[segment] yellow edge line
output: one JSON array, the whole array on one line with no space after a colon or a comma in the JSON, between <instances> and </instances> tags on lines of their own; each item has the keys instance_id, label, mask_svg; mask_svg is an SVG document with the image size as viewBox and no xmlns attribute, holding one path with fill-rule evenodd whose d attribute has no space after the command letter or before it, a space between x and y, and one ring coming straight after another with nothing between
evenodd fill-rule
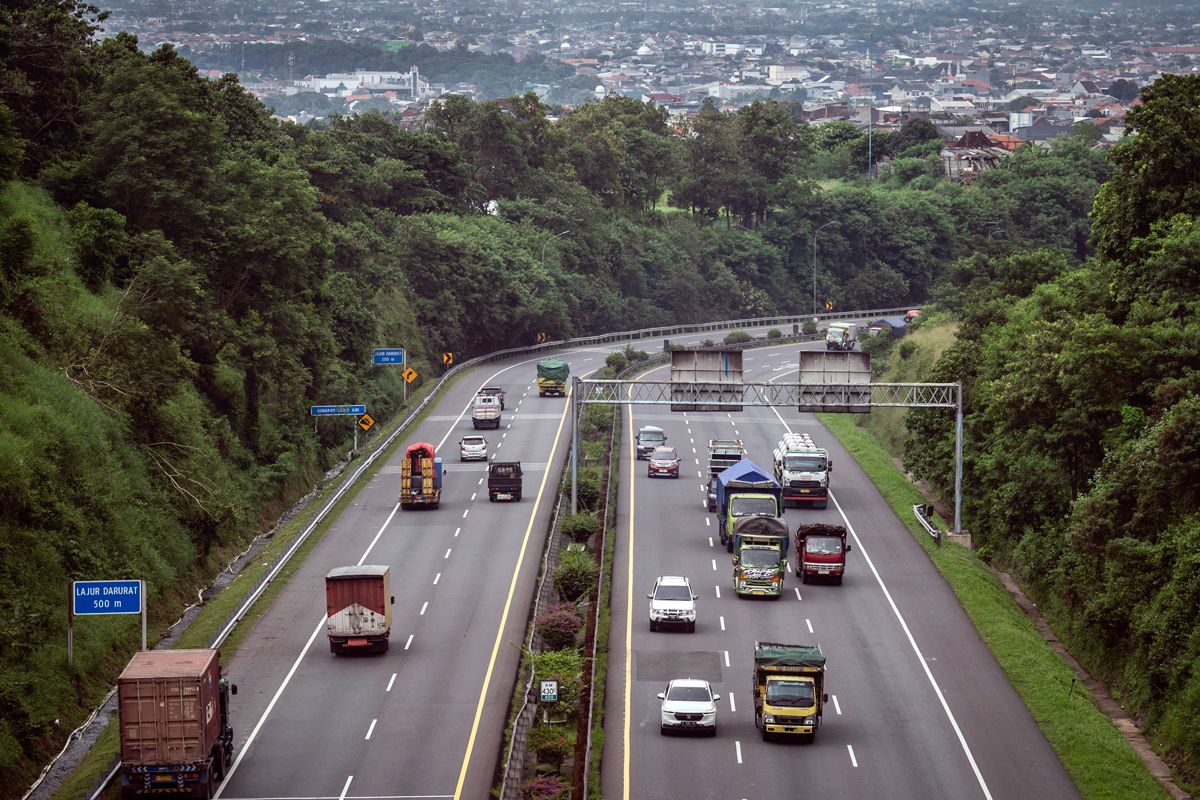
<instances>
[{"instance_id":1,"label":"yellow edge line","mask_svg":"<svg viewBox=\"0 0 1200 800\"><path fill-rule=\"evenodd\" d=\"M565 421L571 407L572 387L566 394L567 403L564 409L539 490L534 502L534 508L522 542L516 567L514 571L480 694L466 750L454 795L455 800L461 800L462 793L481 719L487 693L506 625L521 568L536 518L537 509L542 499L557 449Z\"/></svg>"}]
</instances>

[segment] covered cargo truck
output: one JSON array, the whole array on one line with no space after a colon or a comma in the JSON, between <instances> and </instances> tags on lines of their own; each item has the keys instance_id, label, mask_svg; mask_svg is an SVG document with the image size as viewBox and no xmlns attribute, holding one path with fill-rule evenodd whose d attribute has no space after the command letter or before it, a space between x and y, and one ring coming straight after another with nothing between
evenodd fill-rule
<instances>
[{"instance_id":1,"label":"covered cargo truck","mask_svg":"<svg viewBox=\"0 0 1200 800\"><path fill-rule=\"evenodd\" d=\"M781 488L770 473L748 459L742 459L716 476L716 498L719 538L730 553L734 549L731 531L734 520L745 516L758 516L781 517L783 513Z\"/></svg>"},{"instance_id":2,"label":"covered cargo truck","mask_svg":"<svg viewBox=\"0 0 1200 800\"><path fill-rule=\"evenodd\" d=\"M538 393L540 397L550 395L565 396L566 390L566 382L569 375L569 365L561 359L555 358L547 358L539 361L537 365L537 373Z\"/></svg>"},{"instance_id":3,"label":"covered cargo truck","mask_svg":"<svg viewBox=\"0 0 1200 800\"><path fill-rule=\"evenodd\" d=\"M424 442L409 444L401 465L401 486L399 500L402 509L410 509L416 507L439 508L443 474L442 458L436 456L434 445Z\"/></svg>"},{"instance_id":4,"label":"covered cargo truck","mask_svg":"<svg viewBox=\"0 0 1200 800\"><path fill-rule=\"evenodd\" d=\"M706 507L709 512L716 512L716 476L725 469L736 463L745 457L745 447L740 439L710 439L708 443L708 478L706 496Z\"/></svg>"},{"instance_id":5,"label":"covered cargo truck","mask_svg":"<svg viewBox=\"0 0 1200 800\"><path fill-rule=\"evenodd\" d=\"M514 462L492 462L489 466L487 485L490 502L495 502L499 500L520 501L522 496L523 484L523 476L521 464L518 460Z\"/></svg>"},{"instance_id":6,"label":"covered cargo truck","mask_svg":"<svg viewBox=\"0 0 1200 800\"><path fill-rule=\"evenodd\" d=\"M388 651L394 599L390 591L390 571L387 565L359 565L335 568L326 575L327 633L332 654L340 654L354 650L378 652L383 653Z\"/></svg>"},{"instance_id":7,"label":"covered cargo truck","mask_svg":"<svg viewBox=\"0 0 1200 800\"><path fill-rule=\"evenodd\" d=\"M756 726L760 729L764 742L776 735L797 736L803 741L812 742L820 725L824 703L829 700L824 688L825 658L819 646L756 642L754 659L753 692Z\"/></svg>"},{"instance_id":8,"label":"covered cargo truck","mask_svg":"<svg viewBox=\"0 0 1200 800\"><path fill-rule=\"evenodd\" d=\"M211 798L233 760L233 733L229 718L229 696L238 690L222 677L218 650L211 649L147 650L135 654L117 680L121 793L124 798L164 795Z\"/></svg>"},{"instance_id":9,"label":"covered cargo truck","mask_svg":"<svg viewBox=\"0 0 1200 800\"><path fill-rule=\"evenodd\" d=\"M781 519L767 516L740 517L733 525L733 572L735 593L741 596L765 596L777 599L781 596L786 567L786 556L788 544L788 529Z\"/></svg>"},{"instance_id":10,"label":"covered cargo truck","mask_svg":"<svg viewBox=\"0 0 1200 800\"><path fill-rule=\"evenodd\" d=\"M803 524L796 529L796 562L795 571L804 584L819 579L828 578L838 585L842 583L847 559L846 554L851 551L851 546L847 541L847 531L844 526L825 524Z\"/></svg>"}]
</instances>

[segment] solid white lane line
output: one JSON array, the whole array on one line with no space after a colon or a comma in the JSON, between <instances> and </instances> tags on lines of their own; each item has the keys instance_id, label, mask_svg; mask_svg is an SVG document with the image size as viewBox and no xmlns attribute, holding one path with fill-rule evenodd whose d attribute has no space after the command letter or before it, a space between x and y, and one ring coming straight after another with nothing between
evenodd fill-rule
<instances>
[{"instance_id":1,"label":"solid white lane line","mask_svg":"<svg viewBox=\"0 0 1200 800\"><path fill-rule=\"evenodd\" d=\"M725 621L723 615L719 617L721 630L724 631L726 630Z\"/></svg>"},{"instance_id":2,"label":"solid white lane line","mask_svg":"<svg viewBox=\"0 0 1200 800\"><path fill-rule=\"evenodd\" d=\"M720 599L720 587L718 584L716 587L715 585L715 590L717 599Z\"/></svg>"},{"instance_id":3,"label":"solid white lane line","mask_svg":"<svg viewBox=\"0 0 1200 800\"><path fill-rule=\"evenodd\" d=\"M351 783L353 779L353 775L349 775L341 792L339 796L338 800L345 800L348 794Z\"/></svg>"},{"instance_id":4,"label":"solid white lane line","mask_svg":"<svg viewBox=\"0 0 1200 800\"><path fill-rule=\"evenodd\" d=\"M419 613L422 617L425 613L430 602L426 601L423 604Z\"/></svg>"},{"instance_id":5,"label":"solid white lane line","mask_svg":"<svg viewBox=\"0 0 1200 800\"><path fill-rule=\"evenodd\" d=\"M905 635L915 655L934 691L948 719L973 772L986 800L992 800L992 795L961 729L940 687L932 673L929 662L925 657L869 554L833 493L831 491L829 496L858 548L861 556L875 578L882 591L887 602Z\"/></svg>"},{"instance_id":6,"label":"solid white lane line","mask_svg":"<svg viewBox=\"0 0 1200 800\"><path fill-rule=\"evenodd\" d=\"M736 713L736 703L734 697L733 691L730 691L728 696L731 709L731 713L732 712Z\"/></svg>"},{"instance_id":7,"label":"solid white lane line","mask_svg":"<svg viewBox=\"0 0 1200 800\"><path fill-rule=\"evenodd\" d=\"M397 676L397 673L392 673L386 688L384 692L389 692L391 691Z\"/></svg>"},{"instance_id":8,"label":"solid white lane line","mask_svg":"<svg viewBox=\"0 0 1200 800\"><path fill-rule=\"evenodd\" d=\"M836 714L840 715L842 714L838 700L836 695L830 695L833 702Z\"/></svg>"},{"instance_id":9,"label":"solid white lane line","mask_svg":"<svg viewBox=\"0 0 1200 800\"><path fill-rule=\"evenodd\" d=\"M814 633L813 627L810 619L806 618L805 621L808 628L809 634Z\"/></svg>"},{"instance_id":10,"label":"solid white lane line","mask_svg":"<svg viewBox=\"0 0 1200 800\"><path fill-rule=\"evenodd\" d=\"M435 577L433 581L433 585L437 585L439 581L442 574L440 572L435 575Z\"/></svg>"},{"instance_id":11,"label":"solid white lane line","mask_svg":"<svg viewBox=\"0 0 1200 800\"><path fill-rule=\"evenodd\" d=\"M798 600L802 600L801 594L799 589L798 587L794 587L794 591Z\"/></svg>"},{"instance_id":12,"label":"solid white lane line","mask_svg":"<svg viewBox=\"0 0 1200 800\"><path fill-rule=\"evenodd\" d=\"M742 755L741 750L740 741L735 741L735 745L736 759L738 764L742 764Z\"/></svg>"},{"instance_id":13,"label":"solid white lane line","mask_svg":"<svg viewBox=\"0 0 1200 800\"><path fill-rule=\"evenodd\" d=\"M370 740L373 732L377 723L377 719L372 719L367 732L365 736L365 740Z\"/></svg>"},{"instance_id":14,"label":"solid white lane line","mask_svg":"<svg viewBox=\"0 0 1200 800\"><path fill-rule=\"evenodd\" d=\"M415 634L410 634L408 638L404 647L405 651L409 649L413 641Z\"/></svg>"},{"instance_id":15,"label":"solid white lane line","mask_svg":"<svg viewBox=\"0 0 1200 800\"><path fill-rule=\"evenodd\" d=\"M853 746L848 744L847 747L852 765L853 767L857 768L858 764L854 753Z\"/></svg>"},{"instance_id":16,"label":"solid white lane line","mask_svg":"<svg viewBox=\"0 0 1200 800\"><path fill-rule=\"evenodd\" d=\"M727 668L730 667L729 651L725 649L724 654L725 667Z\"/></svg>"}]
</instances>

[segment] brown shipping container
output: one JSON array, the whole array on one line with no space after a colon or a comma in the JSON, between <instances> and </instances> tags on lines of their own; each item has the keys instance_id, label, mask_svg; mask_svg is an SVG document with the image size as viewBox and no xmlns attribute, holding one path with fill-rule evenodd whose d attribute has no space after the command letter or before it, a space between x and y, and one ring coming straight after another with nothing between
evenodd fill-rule
<instances>
[{"instance_id":1,"label":"brown shipping container","mask_svg":"<svg viewBox=\"0 0 1200 800\"><path fill-rule=\"evenodd\" d=\"M209 755L220 733L221 718L219 704L220 665L218 651L210 649L181 649L137 652L118 679L121 759L124 764L179 764L202 761Z\"/></svg>"},{"instance_id":2,"label":"brown shipping container","mask_svg":"<svg viewBox=\"0 0 1200 800\"><path fill-rule=\"evenodd\" d=\"M351 605L356 603L367 609L385 617L390 627L389 580L389 570L387 566L365 565L353 567L342 567L331 570L326 577L327 616L331 617Z\"/></svg>"}]
</instances>

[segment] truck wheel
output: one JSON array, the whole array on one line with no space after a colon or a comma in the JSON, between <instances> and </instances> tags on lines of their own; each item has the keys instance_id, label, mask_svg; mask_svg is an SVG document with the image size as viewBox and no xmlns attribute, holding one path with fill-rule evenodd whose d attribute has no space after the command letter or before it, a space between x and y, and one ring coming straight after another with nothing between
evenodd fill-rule
<instances>
[{"instance_id":1,"label":"truck wheel","mask_svg":"<svg viewBox=\"0 0 1200 800\"><path fill-rule=\"evenodd\" d=\"M815 509L826 509L828 506L828 501L823 501L812 504Z\"/></svg>"},{"instance_id":2,"label":"truck wheel","mask_svg":"<svg viewBox=\"0 0 1200 800\"><path fill-rule=\"evenodd\" d=\"M389 639L384 639L376 644L376 651L382 654L388 652L389 648Z\"/></svg>"},{"instance_id":3,"label":"truck wheel","mask_svg":"<svg viewBox=\"0 0 1200 800\"><path fill-rule=\"evenodd\" d=\"M835 585L842 585L843 580L843 576L840 575L835 577L834 581Z\"/></svg>"},{"instance_id":4,"label":"truck wheel","mask_svg":"<svg viewBox=\"0 0 1200 800\"><path fill-rule=\"evenodd\" d=\"M334 642L330 642L330 650L332 654L337 655L341 654L342 650L341 646Z\"/></svg>"},{"instance_id":5,"label":"truck wheel","mask_svg":"<svg viewBox=\"0 0 1200 800\"><path fill-rule=\"evenodd\" d=\"M763 742L769 742L771 738L771 734L769 734L764 724L762 727L761 736Z\"/></svg>"},{"instance_id":6,"label":"truck wheel","mask_svg":"<svg viewBox=\"0 0 1200 800\"><path fill-rule=\"evenodd\" d=\"M489 492L489 502L496 502L496 495L493 493Z\"/></svg>"},{"instance_id":7,"label":"truck wheel","mask_svg":"<svg viewBox=\"0 0 1200 800\"><path fill-rule=\"evenodd\" d=\"M802 743L811 744L815 739L815 733L810 733L808 734L802 734L800 738Z\"/></svg>"},{"instance_id":8,"label":"truck wheel","mask_svg":"<svg viewBox=\"0 0 1200 800\"><path fill-rule=\"evenodd\" d=\"M803 584L809 584L810 580L808 574L804 573L799 573Z\"/></svg>"},{"instance_id":9,"label":"truck wheel","mask_svg":"<svg viewBox=\"0 0 1200 800\"><path fill-rule=\"evenodd\" d=\"M519 502L522 498L522 493L519 491L515 493L514 500L515 501Z\"/></svg>"},{"instance_id":10,"label":"truck wheel","mask_svg":"<svg viewBox=\"0 0 1200 800\"><path fill-rule=\"evenodd\" d=\"M726 542L726 550L731 553L733 550L733 542L732 538L728 538Z\"/></svg>"}]
</instances>

